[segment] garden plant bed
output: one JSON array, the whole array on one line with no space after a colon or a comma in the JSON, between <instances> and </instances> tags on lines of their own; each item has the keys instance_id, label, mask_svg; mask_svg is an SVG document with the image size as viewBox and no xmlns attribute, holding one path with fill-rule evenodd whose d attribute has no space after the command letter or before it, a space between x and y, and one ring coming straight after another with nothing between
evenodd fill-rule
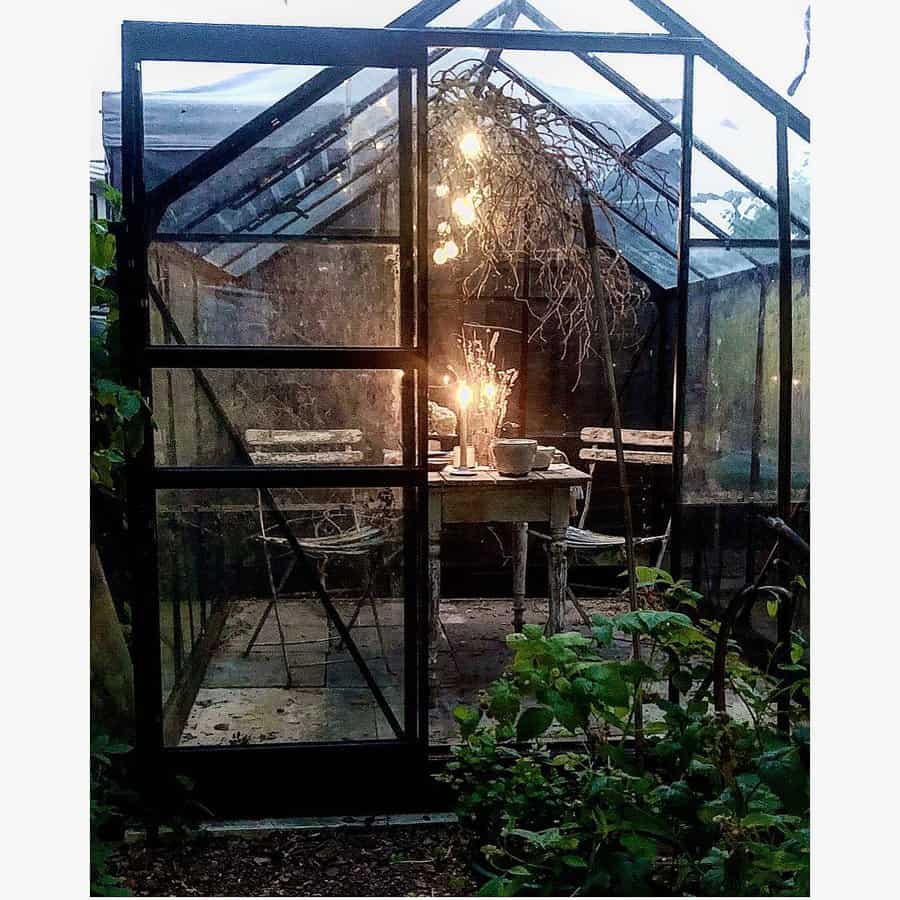
<instances>
[{"instance_id":1,"label":"garden plant bed","mask_svg":"<svg viewBox=\"0 0 900 900\"><path fill-rule=\"evenodd\" d=\"M458 826L442 824L395 827L274 831L255 836L221 836L202 832L194 838L151 846L143 842L124 846L110 868L133 895L144 896L469 896L478 890L467 859L466 837Z\"/></svg>"}]
</instances>

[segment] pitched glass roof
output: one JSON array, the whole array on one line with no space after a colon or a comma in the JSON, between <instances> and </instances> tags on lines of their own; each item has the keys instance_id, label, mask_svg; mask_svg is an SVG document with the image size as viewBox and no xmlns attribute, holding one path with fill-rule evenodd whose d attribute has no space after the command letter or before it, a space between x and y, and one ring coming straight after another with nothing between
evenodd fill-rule
<instances>
[{"instance_id":1,"label":"pitched glass roof","mask_svg":"<svg viewBox=\"0 0 900 900\"><path fill-rule=\"evenodd\" d=\"M383 150L396 126L397 100L391 71L364 69L167 208L159 231L182 234L303 234L340 221L343 210L355 210L354 227L365 225L365 200L381 184L396 179L396 163ZM642 166L640 211L629 197L615 196L615 241L631 265L662 287L672 287L676 281L677 213L680 160L681 63L678 57L504 51L497 62L505 78L513 78L533 103L550 103L566 116L613 129ZM695 93L695 174L691 237L739 237L774 195L773 117L731 84L721 92L723 77L700 60ZM151 189L316 73L314 67L266 66L223 67L229 75L204 87L144 93L145 177ZM602 13L582 3L506 0L491 8L487 0L458 0L429 24L554 29L663 32L664 28L642 10L664 4L623 0L603 5ZM198 245L204 258L236 276L261 263L283 245L269 241L237 251L213 242ZM103 137L114 181L120 172L120 95L103 95ZM693 266L691 278L715 277L746 268L771 255L723 250L714 265ZM460 49L434 52L433 70L489 51ZM735 117L724 120L716 103L731 92L742 95ZM807 164L802 150L792 153L792 167L799 171ZM808 225L797 214L794 233L807 237ZM792 192L809 186L799 177L792 182ZM665 83L665 96L647 93ZM751 145L764 148L755 157Z\"/></svg>"}]
</instances>

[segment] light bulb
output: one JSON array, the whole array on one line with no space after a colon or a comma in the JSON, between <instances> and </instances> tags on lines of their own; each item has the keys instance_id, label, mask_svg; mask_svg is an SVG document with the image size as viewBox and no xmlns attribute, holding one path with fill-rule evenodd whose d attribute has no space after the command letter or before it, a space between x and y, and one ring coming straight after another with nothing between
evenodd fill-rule
<instances>
[{"instance_id":1,"label":"light bulb","mask_svg":"<svg viewBox=\"0 0 900 900\"><path fill-rule=\"evenodd\" d=\"M483 150L481 140L476 132L471 131L464 134L459 143L459 148L463 155L467 160L471 160L475 159L482 154Z\"/></svg>"},{"instance_id":2,"label":"light bulb","mask_svg":"<svg viewBox=\"0 0 900 900\"><path fill-rule=\"evenodd\" d=\"M450 381L450 376L446 374L445 373L442 380L444 385L449 385Z\"/></svg>"},{"instance_id":3,"label":"light bulb","mask_svg":"<svg viewBox=\"0 0 900 900\"><path fill-rule=\"evenodd\" d=\"M475 208L472 199L468 196L456 197L452 204L452 212L460 223L465 226L469 226L473 224L475 220Z\"/></svg>"},{"instance_id":4,"label":"light bulb","mask_svg":"<svg viewBox=\"0 0 900 900\"><path fill-rule=\"evenodd\" d=\"M450 222L443 221L437 224L437 231L439 235L445 235L450 233L451 229Z\"/></svg>"},{"instance_id":5,"label":"light bulb","mask_svg":"<svg viewBox=\"0 0 900 900\"><path fill-rule=\"evenodd\" d=\"M470 387L465 383L461 383L457 392L457 400L460 407L464 409L471 403L472 397L472 392Z\"/></svg>"},{"instance_id":6,"label":"light bulb","mask_svg":"<svg viewBox=\"0 0 900 900\"><path fill-rule=\"evenodd\" d=\"M486 382L484 385L483 390L485 397L490 400L495 396L496 392L496 386L491 382Z\"/></svg>"},{"instance_id":7,"label":"light bulb","mask_svg":"<svg viewBox=\"0 0 900 900\"><path fill-rule=\"evenodd\" d=\"M435 188L435 193L437 197L442 198L448 196L450 189L448 185L443 183L439 183Z\"/></svg>"},{"instance_id":8,"label":"light bulb","mask_svg":"<svg viewBox=\"0 0 900 900\"><path fill-rule=\"evenodd\" d=\"M445 243L444 248L447 259L454 259L458 257L459 253L459 248L455 241L451 239Z\"/></svg>"},{"instance_id":9,"label":"light bulb","mask_svg":"<svg viewBox=\"0 0 900 900\"><path fill-rule=\"evenodd\" d=\"M447 254L445 249L443 245L434 250L433 257L434 262L438 265L443 265L447 260Z\"/></svg>"}]
</instances>

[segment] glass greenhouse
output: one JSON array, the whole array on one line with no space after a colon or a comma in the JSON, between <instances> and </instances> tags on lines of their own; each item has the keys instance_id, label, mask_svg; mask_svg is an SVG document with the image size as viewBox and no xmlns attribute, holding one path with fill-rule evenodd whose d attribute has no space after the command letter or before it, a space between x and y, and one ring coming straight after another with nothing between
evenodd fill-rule
<instances>
[{"instance_id":1,"label":"glass greenhouse","mask_svg":"<svg viewBox=\"0 0 900 900\"><path fill-rule=\"evenodd\" d=\"M589 632L592 614L630 607L622 570L634 562L688 579L712 609L723 609L765 573L782 578L772 559L807 547L809 502L809 118L706 35L658 0L622 0L607 10L550 0L422 0L381 29L124 23L122 93L103 95L103 139L112 181L124 194L119 240L123 341L131 382L152 400L153 424L128 476L129 529L140 599L133 604L138 748L153 770L187 771L223 809L268 813L300 798L310 810L428 806L428 777L458 737L454 711L499 676L508 659L507 634L525 627ZM774 620L752 608L745 624L763 646L807 621L808 609L783 606ZM164 91L193 65L204 75Z\"/></svg>"}]
</instances>

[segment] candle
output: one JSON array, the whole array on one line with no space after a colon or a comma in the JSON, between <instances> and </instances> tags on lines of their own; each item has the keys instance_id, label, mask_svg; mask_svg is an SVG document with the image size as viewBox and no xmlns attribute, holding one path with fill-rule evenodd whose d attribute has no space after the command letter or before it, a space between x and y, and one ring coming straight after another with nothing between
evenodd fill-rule
<instances>
[{"instance_id":1,"label":"candle","mask_svg":"<svg viewBox=\"0 0 900 900\"><path fill-rule=\"evenodd\" d=\"M459 446L460 452L459 464L460 468L468 468L468 432L467 409L472 397L472 392L468 385L464 382L459 385L457 393L457 398L459 410L458 415Z\"/></svg>"}]
</instances>

